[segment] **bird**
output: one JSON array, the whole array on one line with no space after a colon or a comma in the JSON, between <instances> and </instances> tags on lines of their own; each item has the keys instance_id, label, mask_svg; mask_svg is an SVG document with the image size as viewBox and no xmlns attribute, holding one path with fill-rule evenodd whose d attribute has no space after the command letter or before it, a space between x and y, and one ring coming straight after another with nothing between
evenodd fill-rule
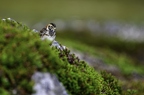
<instances>
[{"instance_id":1,"label":"bird","mask_svg":"<svg viewBox=\"0 0 144 95\"><path fill-rule=\"evenodd\" d=\"M42 40L45 40L46 39L52 42L53 41L55 40L56 34L56 25L53 23L49 23L48 25L40 30L39 34Z\"/></svg>"},{"instance_id":2,"label":"bird","mask_svg":"<svg viewBox=\"0 0 144 95\"><path fill-rule=\"evenodd\" d=\"M55 40L56 36L56 24L52 23L49 23L46 27L42 28L39 32L39 34L41 38L41 40L48 40L52 43L49 44L53 47L57 47L56 48L62 51L66 49L66 47L60 44ZM36 31L34 28L33 31Z\"/></svg>"}]
</instances>

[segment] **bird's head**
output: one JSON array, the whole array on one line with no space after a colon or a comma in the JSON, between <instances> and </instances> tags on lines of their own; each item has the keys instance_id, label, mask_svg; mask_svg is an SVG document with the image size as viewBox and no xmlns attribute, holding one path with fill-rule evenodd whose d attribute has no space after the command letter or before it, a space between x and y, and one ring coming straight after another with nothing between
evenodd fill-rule
<instances>
[{"instance_id":1,"label":"bird's head","mask_svg":"<svg viewBox=\"0 0 144 95\"><path fill-rule=\"evenodd\" d=\"M46 30L49 31L49 35L52 36L56 34L56 25L54 23L50 23L46 26Z\"/></svg>"}]
</instances>

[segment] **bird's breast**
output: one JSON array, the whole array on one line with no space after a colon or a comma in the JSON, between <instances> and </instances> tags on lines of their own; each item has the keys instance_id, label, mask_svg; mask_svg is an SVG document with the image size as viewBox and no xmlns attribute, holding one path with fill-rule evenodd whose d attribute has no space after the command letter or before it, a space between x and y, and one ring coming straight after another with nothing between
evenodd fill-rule
<instances>
[{"instance_id":1,"label":"bird's breast","mask_svg":"<svg viewBox=\"0 0 144 95\"><path fill-rule=\"evenodd\" d=\"M53 41L55 38L55 36L49 36L45 35L41 37L42 40L46 40L44 39L51 41Z\"/></svg>"}]
</instances>

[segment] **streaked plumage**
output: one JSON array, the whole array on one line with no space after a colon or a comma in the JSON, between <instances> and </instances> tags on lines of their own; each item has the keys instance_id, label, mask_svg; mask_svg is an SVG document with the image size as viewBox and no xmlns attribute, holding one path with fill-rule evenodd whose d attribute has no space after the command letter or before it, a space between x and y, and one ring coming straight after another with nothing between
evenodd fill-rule
<instances>
[{"instance_id":1,"label":"streaked plumage","mask_svg":"<svg viewBox=\"0 0 144 95\"><path fill-rule=\"evenodd\" d=\"M53 23L48 24L46 27L42 28L42 30L40 30L39 34L42 40L47 39L51 41L53 41L55 39L56 35L56 30L55 32L56 28L56 25Z\"/></svg>"}]
</instances>

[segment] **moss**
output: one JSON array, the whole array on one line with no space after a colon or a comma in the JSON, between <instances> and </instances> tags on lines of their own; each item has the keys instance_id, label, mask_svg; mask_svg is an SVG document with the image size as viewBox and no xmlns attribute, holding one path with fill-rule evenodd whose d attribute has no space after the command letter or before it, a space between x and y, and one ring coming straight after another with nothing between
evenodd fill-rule
<instances>
[{"instance_id":1,"label":"moss","mask_svg":"<svg viewBox=\"0 0 144 95\"><path fill-rule=\"evenodd\" d=\"M105 95L121 95L122 91L122 90L119 84L118 85L118 80L114 79L116 78L110 74L107 73L103 71L102 73L101 71L102 78L103 76L104 81L103 85L105 85L103 89L104 90L102 90Z\"/></svg>"},{"instance_id":2,"label":"moss","mask_svg":"<svg viewBox=\"0 0 144 95\"><path fill-rule=\"evenodd\" d=\"M70 94L77 95L103 95L109 93L114 93L121 94L121 90L116 81L118 81L112 77L106 74L106 73L101 75L83 61L80 61L74 54L70 54L68 50L64 51L61 52L56 49L52 48L50 48L49 43L48 41L41 41L36 33L33 33L28 27L21 24L13 20L10 20L6 19L5 21L1 21L0 24L0 44L1 42L0 49L0 73L1 71L0 78L0 94L4 95L7 94L13 94L12 91L16 90L18 95L24 95L29 94L33 92L32 90L33 82L32 83L31 78L32 74L36 71L39 71L55 73L60 81L62 82ZM112 78L112 84L108 82L107 82L105 82L105 79L110 82ZM108 85L111 84L111 86Z\"/></svg>"}]
</instances>

